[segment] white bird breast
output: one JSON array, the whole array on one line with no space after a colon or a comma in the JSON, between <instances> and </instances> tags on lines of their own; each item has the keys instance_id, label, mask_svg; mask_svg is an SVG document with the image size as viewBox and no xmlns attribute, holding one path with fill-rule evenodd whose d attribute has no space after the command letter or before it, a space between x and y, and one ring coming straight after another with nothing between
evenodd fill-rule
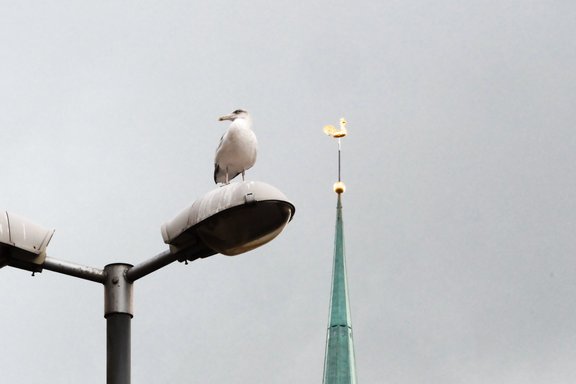
<instances>
[{"instance_id":1,"label":"white bird breast","mask_svg":"<svg viewBox=\"0 0 576 384\"><path fill-rule=\"evenodd\" d=\"M221 170L221 174L225 177L226 170L227 168L230 179L236 175L252 167L255 163L257 155L257 139L254 133L250 128L248 122L244 119L237 119L231 123L229 128L223 136L219 147L216 152L215 162Z\"/></svg>"}]
</instances>

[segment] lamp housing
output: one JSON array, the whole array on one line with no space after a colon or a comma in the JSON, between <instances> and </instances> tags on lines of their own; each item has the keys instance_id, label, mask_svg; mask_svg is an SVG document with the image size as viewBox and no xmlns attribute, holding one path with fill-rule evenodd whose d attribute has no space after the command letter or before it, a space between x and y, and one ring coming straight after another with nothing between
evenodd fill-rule
<instances>
[{"instance_id":1,"label":"lamp housing","mask_svg":"<svg viewBox=\"0 0 576 384\"><path fill-rule=\"evenodd\" d=\"M40 272L46 257L46 248L53 236L54 230L44 228L21 216L11 213L5 211L0 213L0 268L7 265L35 272Z\"/></svg>"},{"instance_id":2,"label":"lamp housing","mask_svg":"<svg viewBox=\"0 0 576 384\"><path fill-rule=\"evenodd\" d=\"M293 217L295 210L294 205L288 201L285 195L276 188L266 183L254 181L244 181L224 185L216 188L197 200L188 208L183 211L170 221L162 225L161 230L164 242L168 244L172 253L180 252L189 255L185 258L190 260L219 253L230 256L237 255L256 248L267 243L280 234L287 224Z\"/></svg>"}]
</instances>

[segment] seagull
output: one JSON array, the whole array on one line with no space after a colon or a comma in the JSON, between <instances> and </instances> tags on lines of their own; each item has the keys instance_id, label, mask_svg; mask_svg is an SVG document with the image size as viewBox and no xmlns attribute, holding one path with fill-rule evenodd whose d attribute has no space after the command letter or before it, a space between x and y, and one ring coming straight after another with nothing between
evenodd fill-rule
<instances>
[{"instance_id":1,"label":"seagull","mask_svg":"<svg viewBox=\"0 0 576 384\"><path fill-rule=\"evenodd\" d=\"M240 173L244 182L245 171L251 168L255 163L257 155L257 139L251 128L252 124L252 120L248 112L242 109L238 109L230 114L220 117L218 121L223 121L228 120L232 121L228 129L221 138L220 143L216 151L215 158L214 180L216 184L220 183L227 184Z\"/></svg>"}]
</instances>

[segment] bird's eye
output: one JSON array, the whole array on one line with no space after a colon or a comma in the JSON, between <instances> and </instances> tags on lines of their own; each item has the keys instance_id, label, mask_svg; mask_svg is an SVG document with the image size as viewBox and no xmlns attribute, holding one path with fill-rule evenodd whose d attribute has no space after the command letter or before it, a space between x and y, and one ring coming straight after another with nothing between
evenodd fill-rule
<instances>
[{"instance_id":1,"label":"bird's eye","mask_svg":"<svg viewBox=\"0 0 576 384\"><path fill-rule=\"evenodd\" d=\"M236 110L232 113L237 114L239 114L245 111L242 110L240 109L237 110Z\"/></svg>"}]
</instances>

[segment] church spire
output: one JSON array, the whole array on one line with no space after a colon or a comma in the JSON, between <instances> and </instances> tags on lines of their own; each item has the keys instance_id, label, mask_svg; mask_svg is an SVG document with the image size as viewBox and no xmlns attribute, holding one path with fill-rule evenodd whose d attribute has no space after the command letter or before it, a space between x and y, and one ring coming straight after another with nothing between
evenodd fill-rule
<instances>
[{"instance_id":1,"label":"church spire","mask_svg":"<svg viewBox=\"0 0 576 384\"><path fill-rule=\"evenodd\" d=\"M341 146L340 139L346 135L346 120L342 118L340 122L340 129L336 130L333 126L326 126L323 131L338 140L338 181L334 185L334 190L338 196L337 200L336 219L334 254L330 303L330 311L327 334L323 384L356 384L355 360L347 282L342 209L342 195L345 190L345 186L341 179L341 169L340 158Z\"/></svg>"}]
</instances>

